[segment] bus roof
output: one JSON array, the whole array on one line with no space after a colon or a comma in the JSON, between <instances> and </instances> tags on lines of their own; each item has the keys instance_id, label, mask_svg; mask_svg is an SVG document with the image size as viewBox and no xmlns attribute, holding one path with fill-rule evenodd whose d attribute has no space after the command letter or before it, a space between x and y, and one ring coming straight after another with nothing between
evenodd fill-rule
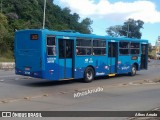
<instances>
[{"instance_id":1,"label":"bus roof","mask_svg":"<svg viewBox=\"0 0 160 120\"><path fill-rule=\"evenodd\" d=\"M77 37L81 38L81 37L85 38L89 38L102 39L117 40L117 41L120 40L124 39L122 40L126 41L133 41L137 40L143 42L148 42L148 40L142 39L133 38L121 37L117 37L105 36L93 34L85 34L77 32L71 30L63 31L59 31L44 29L26 29L24 30L20 30L16 31L16 33L21 32L25 32L23 31L28 32L26 31L30 32L34 32L37 31L52 35L57 35L61 36L60 35L64 36L68 37L66 36L73 37Z\"/></svg>"}]
</instances>

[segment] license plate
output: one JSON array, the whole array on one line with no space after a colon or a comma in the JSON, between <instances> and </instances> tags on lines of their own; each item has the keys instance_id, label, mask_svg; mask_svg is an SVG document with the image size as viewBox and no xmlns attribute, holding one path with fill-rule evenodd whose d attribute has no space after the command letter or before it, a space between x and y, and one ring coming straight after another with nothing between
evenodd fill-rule
<instances>
[{"instance_id":1,"label":"license plate","mask_svg":"<svg viewBox=\"0 0 160 120\"><path fill-rule=\"evenodd\" d=\"M26 75L30 75L30 72L26 72L25 70L25 73Z\"/></svg>"},{"instance_id":2,"label":"license plate","mask_svg":"<svg viewBox=\"0 0 160 120\"><path fill-rule=\"evenodd\" d=\"M26 67L25 70L29 70L31 69Z\"/></svg>"}]
</instances>

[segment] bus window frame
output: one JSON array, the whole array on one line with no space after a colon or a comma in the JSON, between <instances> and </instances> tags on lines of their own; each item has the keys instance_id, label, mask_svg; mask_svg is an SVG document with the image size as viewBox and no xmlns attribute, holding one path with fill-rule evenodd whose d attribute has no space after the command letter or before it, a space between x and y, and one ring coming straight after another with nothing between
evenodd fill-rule
<instances>
[{"instance_id":1,"label":"bus window frame","mask_svg":"<svg viewBox=\"0 0 160 120\"><path fill-rule=\"evenodd\" d=\"M94 55L92 53L92 43L93 45L92 41L93 42L92 38L76 38L76 56L90 56ZM84 46L80 45L82 46L77 46L77 40L83 40L90 41L91 42L91 46ZM79 49L82 49L80 48L84 49L85 54L77 54L79 51ZM88 55L86 51L87 49L91 49L90 52L90 54ZM77 53L77 51L78 51L78 52Z\"/></svg>"},{"instance_id":2,"label":"bus window frame","mask_svg":"<svg viewBox=\"0 0 160 120\"><path fill-rule=\"evenodd\" d=\"M130 46L130 54L133 55L139 55L140 53L140 42L137 42L133 41L135 42L131 41ZM132 47L132 43L138 44L138 47ZM138 53L134 54L133 52L132 54L132 50L138 50Z\"/></svg>"},{"instance_id":3,"label":"bus window frame","mask_svg":"<svg viewBox=\"0 0 160 120\"><path fill-rule=\"evenodd\" d=\"M120 56L130 56L131 55L130 52L130 42L132 41L128 41L120 40L118 45L119 53ZM120 43L122 42L124 42L128 43L129 46L127 48L125 47L126 48L120 47ZM119 51L122 50L128 50L128 54L123 54Z\"/></svg>"},{"instance_id":4,"label":"bus window frame","mask_svg":"<svg viewBox=\"0 0 160 120\"><path fill-rule=\"evenodd\" d=\"M97 39L87 38L76 38L76 56L106 56L107 54L106 48L107 46L106 47L107 43L106 39L100 39L102 38ZM91 42L91 46L81 46L83 45L79 46L79 44L77 47L77 40L90 40ZM104 41L105 42L105 46L100 47L98 46L94 46L93 44L94 40L100 41ZM101 49L101 54L97 54L95 55L93 50L95 49L93 48L105 49L104 52L105 50L105 54L102 54L102 50ZM77 54L77 50L79 53L79 49L82 49L80 48L84 49L85 53L86 54ZM90 49L90 54L87 54L86 50L87 52L87 49Z\"/></svg>"},{"instance_id":5,"label":"bus window frame","mask_svg":"<svg viewBox=\"0 0 160 120\"><path fill-rule=\"evenodd\" d=\"M56 36L51 35L47 35L46 38L46 48L47 56L56 56L57 54L56 46ZM47 38L49 37L54 37L54 42L55 44L53 45L48 45L48 39ZM50 55L48 53L48 48L52 48L50 47L54 48L54 53L56 54ZM53 52L53 51L52 50L52 52Z\"/></svg>"},{"instance_id":6,"label":"bus window frame","mask_svg":"<svg viewBox=\"0 0 160 120\"><path fill-rule=\"evenodd\" d=\"M104 39L93 39L92 46L92 52L93 56L106 56L107 55L106 46L107 48L106 44L107 46L107 41ZM101 41L105 42L105 45L103 46L94 46L94 41ZM101 49L101 54L94 54L94 49L97 48ZM102 49L104 49L105 53L103 55L102 53Z\"/></svg>"}]
</instances>

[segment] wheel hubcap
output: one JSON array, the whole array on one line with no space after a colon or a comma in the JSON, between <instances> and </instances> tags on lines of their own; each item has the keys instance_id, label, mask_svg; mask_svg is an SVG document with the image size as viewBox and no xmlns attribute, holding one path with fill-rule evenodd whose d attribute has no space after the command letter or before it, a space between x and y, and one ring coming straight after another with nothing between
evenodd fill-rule
<instances>
[{"instance_id":1,"label":"wheel hubcap","mask_svg":"<svg viewBox=\"0 0 160 120\"><path fill-rule=\"evenodd\" d=\"M91 71L89 69L87 73L87 77L90 81L91 80L93 76Z\"/></svg>"},{"instance_id":2,"label":"wheel hubcap","mask_svg":"<svg viewBox=\"0 0 160 120\"><path fill-rule=\"evenodd\" d=\"M135 67L132 68L132 73L135 74L136 72Z\"/></svg>"}]
</instances>

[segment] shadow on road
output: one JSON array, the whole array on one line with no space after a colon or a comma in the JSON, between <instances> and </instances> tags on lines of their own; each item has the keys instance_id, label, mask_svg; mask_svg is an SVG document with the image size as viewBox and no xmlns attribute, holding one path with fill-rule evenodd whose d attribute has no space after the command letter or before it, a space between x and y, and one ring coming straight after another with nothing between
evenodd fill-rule
<instances>
[{"instance_id":1,"label":"shadow on road","mask_svg":"<svg viewBox=\"0 0 160 120\"><path fill-rule=\"evenodd\" d=\"M33 87L44 87L55 86L62 85L71 84L78 83L76 82L82 83L82 81L80 80L70 80L56 81L48 81L44 80L44 81L35 82L31 82L29 83L23 84L24 86Z\"/></svg>"},{"instance_id":2,"label":"shadow on road","mask_svg":"<svg viewBox=\"0 0 160 120\"><path fill-rule=\"evenodd\" d=\"M117 75L113 77L103 76L104 77L100 76L102 77L96 77L94 81L91 83L84 83L83 80L84 79L77 79L69 80L57 81L59 80L55 81L50 81L52 80L48 81L50 80L41 79L29 78L30 79L26 78L22 78L18 80L14 80L14 79L7 81L5 81L6 83L20 85L20 86L33 87L46 87L63 85L74 84L79 83L77 84L83 83L81 84L91 84L97 81L97 82L100 81L112 80L116 78L116 79L119 78L126 77L133 78L131 77L126 74L120 74L122 75ZM141 75L139 74L135 75L137 76Z\"/></svg>"}]
</instances>

